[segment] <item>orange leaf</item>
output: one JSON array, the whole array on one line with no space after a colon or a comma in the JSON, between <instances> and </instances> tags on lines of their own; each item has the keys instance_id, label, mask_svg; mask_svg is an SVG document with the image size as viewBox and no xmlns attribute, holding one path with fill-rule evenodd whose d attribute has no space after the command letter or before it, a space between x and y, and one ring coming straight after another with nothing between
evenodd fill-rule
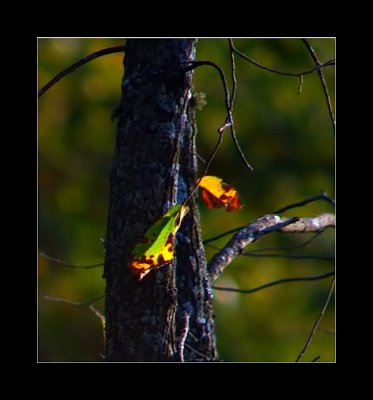
<instances>
[{"instance_id":1,"label":"orange leaf","mask_svg":"<svg viewBox=\"0 0 373 400\"><path fill-rule=\"evenodd\" d=\"M225 207L227 212L233 211L242 207L241 201L240 201L238 193L234 188L234 187L224 182L220 178L213 176L205 176L200 180L199 186L202 192L202 197L205 202L209 208L220 208Z\"/></svg>"}]
</instances>

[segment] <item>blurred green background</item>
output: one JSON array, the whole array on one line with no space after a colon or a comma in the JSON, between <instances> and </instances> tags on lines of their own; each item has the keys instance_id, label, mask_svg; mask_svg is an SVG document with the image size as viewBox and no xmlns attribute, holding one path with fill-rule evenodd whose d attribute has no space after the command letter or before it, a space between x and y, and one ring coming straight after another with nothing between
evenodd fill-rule
<instances>
[{"instance_id":1,"label":"blurred green background","mask_svg":"<svg viewBox=\"0 0 373 400\"><path fill-rule=\"evenodd\" d=\"M236 56L237 91L234 112L236 130L242 149L255 170L250 174L240 159L227 130L219 152L211 166L209 173L220 177L237 188L245 207L234 213L209 209L201 202L202 233L205 239L244 224L286 205L317 194L323 189L334 198L334 137L325 99L317 73L305 76L301 94L297 94L300 79L266 72ZM97 263L104 259L101 242L105 235L109 185L109 176L116 126L110 119L111 111L119 103L123 54L118 53L99 58L83 66L63 79L38 100L39 251L73 264ZM311 282L286 283L251 294L243 294L215 291L214 304L218 352L223 361L294 361L301 350L325 300L331 282L330 278ZM75 301L85 301L105 293L101 267L89 270L66 268L39 256L38 269L39 284L38 331L39 361L102 361L104 350L101 322L87 307L79 307L43 300L44 294ZM248 289L282 278L323 274L333 269L334 262L322 260L242 257L234 261L217 281L217 285ZM38 89L60 71L87 54L107 47L124 44L125 39L38 39ZM262 64L290 72L299 72L313 68L314 64L304 44L298 39L235 39L235 44L238 49ZM223 89L217 72L212 67L200 67L194 73L195 91L206 93L207 105L198 113L198 153L207 159L217 139L216 131L225 120ZM318 362L335 361L334 304L333 298L303 361L310 361L320 355ZM197 59L214 61L223 68L230 83L228 42L224 39L199 39L197 46ZM289 250L272 250L271 253L334 256L334 230L328 229L307 246ZM311 238L312 234L289 234L273 233L246 249L292 246ZM335 39L309 39L322 63L335 57ZM328 203L320 201L286 212L286 216L313 216L334 210ZM327 67L324 72L334 108L335 67ZM223 247L229 236L213 243ZM216 250L206 247L206 254L209 259ZM101 299L95 306L102 313L104 303Z\"/></svg>"}]
</instances>

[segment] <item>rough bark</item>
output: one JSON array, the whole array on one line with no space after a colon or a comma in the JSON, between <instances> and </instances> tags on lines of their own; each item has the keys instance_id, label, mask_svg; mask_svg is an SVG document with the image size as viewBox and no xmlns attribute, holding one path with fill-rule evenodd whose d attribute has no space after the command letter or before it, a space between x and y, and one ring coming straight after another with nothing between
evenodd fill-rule
<instances>
[{"instance_id":1,"label":"rough bark","mask_svg":"<svg viewBox=\"0 0 373 400\"><path fill-rule=\"evenodd\" d=\"M119 119L110 180L111 185L105 253L106 303L106 361L149 361L212 360L216 358L211 302L211 291L206 273L206 262L199 232L199 216L195 198L189 202L191 211L184 219L180 232L176 235L175 256L172 265L162 267L149 273L142 281L138 281L129 268L131 252L134 246L143 236L146 230L173 204L182 202L195 183L196 163L194 147L195 131L191 125L193 113L188 107L192 82L192 73L183 71L186 62L194 61L195 39L165 40L137 40L127 41L125 60L125 73L122 84L122 98L118 113ZM188 317L189 329L185 329L186 316Z\"/></svg>"}]
</instances>

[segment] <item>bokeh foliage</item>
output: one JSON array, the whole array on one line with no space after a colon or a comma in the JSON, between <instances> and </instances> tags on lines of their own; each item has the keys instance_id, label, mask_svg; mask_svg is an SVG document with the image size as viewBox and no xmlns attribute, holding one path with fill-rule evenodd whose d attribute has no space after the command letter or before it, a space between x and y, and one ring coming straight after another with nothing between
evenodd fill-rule
<instances>
[{"instance_id":1,"label":"bokeh foliage","mask_svg":"<svg viewBox=\"0 0 373 400\"><path fill-rule=\"evenodd\" d=\"M244 224L288 204L316 194L324 190L334 197L334 138L323 92L317 73L305 76L301 94L297 95L299 78L276 75L260 69L236 56L236 69L238 85L234 113L237 135L245 154L255 170L252 174L245 168L237 153L227 130L223 143L208 173L221 177L238 189L245 207L234 213L209 209L201 202L202 227L203 237L207 238ZM39 250L74 264L98 263L104 258L101 242L105 235L109 185L109 176L116 126L109 118L120 97L120 86L123 73L123 53L106 56L90 62L63 79L40 99L38 105ZM222 359L228 361L294 361L301 349L327 295L330 278L323 281L288 283L251 294L240 294L216 291L214 304L216 320L218 350ZM48 295L83 302L104 293L102 268L80 270L63 267L39 257L38 269L39 317L39 361L102 361L103 340L100 322L88 308L47 302L41 296ZM322 274L333 269L331 261L241 257L227 268L215 284L247 289L281 278ZM89 53L106 47L124 44L124 39L38 39L38 84L39 88L61 70ZM207 105L198 113L198 153L206 159L217 140L217 128L221 126L225 118L223 91L218 74L211 67L200 67L194 73L195 91L206 93ZM298 72L310 69L314 64L304 44L298 39L236 39L235 44L238 49L265 65L286 71ZM320 361L334 361L334 302L331 302L304 360L308 361L320 355ZM228 82L230 78L228 45L226 39L199 39L197 46L197 60L213 60L224 69ZM328 230L306 247L282 252L288 254L334 255L334 230ZM312 234L295 235L275 233L263 238L246 250L268 247L295 245L305 240ZM310 39L320 60L324 62L335 57L335 39ZM288 211L287 216L313 216L333 209L324 201ZM334 106L335 67L327 67L324 72ZM213 243L222 246L227 242L227 237ZM209 259L216 250L205 247ZM103 311L103 301L94 304Z\"/></svg>"}]
</instances>

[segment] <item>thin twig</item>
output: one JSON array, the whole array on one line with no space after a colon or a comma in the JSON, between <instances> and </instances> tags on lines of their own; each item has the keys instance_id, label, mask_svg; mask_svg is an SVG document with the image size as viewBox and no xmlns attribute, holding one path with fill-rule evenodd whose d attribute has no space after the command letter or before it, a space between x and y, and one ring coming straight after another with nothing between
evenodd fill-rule
<instances>
[{"instance_id":1,"label":"thin twig","mask_svg":"<svg viewBox=\"0 0 373 400\"><path fill-rule=\"evenodd\" d=\"M88 306L95 302L104 298L105 296L106 295L102 295L100 296L85 302L80 302L72 301L60 298L44 295L43 297L45 300L50 301L62 303L80 307L83 306Z\"/></svg>"},{"instance_id":2,"label":"thin twig","mask_svg":"<svg viewBox=\"0 0 373 400\"><path fill-rule=\"evenodd\" d=\"M189 333L189 335L192 339L193 337L193 339L195 342L199 342L199 341L196 337L192 332L191 330Z\"/></svg>"},{"instance_id":3,"label":"thin twig","mask_svg":"<svg viewBox=\"0 0 373 400\"><path fill-rule=\"evenodd\" d=\"M240 255L242 256L264 258L276 258L293 259L297 260L301 259L306 260L316 260L329 261L333 261L336 259L335 258L331 256L311 255L300 255L282 254L266 253L246 252L242 252ZM207 244L208 247L213 248L220 251L222 249L217 246L211 244Z\"/></svg>"},{"instance_id":4,"label":"thin twig","mask_svg":"<svg viewBox=\"0 0 373 400\"><path fill-rule=\"evenodd\" d=\"M182 321L183 325L182 330L181 328L178 346L178 351L180 359L180 362L184 362L184 347L185 343L189 330L189 325L190 313L186 312L184 312Z\"/></svg>"},{"instance_id":5,"label":"thin twig","mask_svg":"<svg viewBox=\"0 0 373 400\"><path fill-rule=\"evenodd\" d=\"M106 321L104 315L103 315L91 304L90 303L89 308L96 316L100 320L102 327L103 331L104 343L106 340L105 327Z\"/></svg>"},{"instance_id":6,"label":"thin twig","mask_svg":"<svg viewBox=\"0 0 373 400\"><path fill-rule=\"evenodd\" d=\"M320 359L320 356L318 356L314 358L311 362L315 362Z\"/></svg>"},{"instance_id":7,"label":"thin twig","mask_svg":"<svg viewBox=\"0 0 373 400\"><path fill-rule=\"evenodd\" d=\"M216 63L209 61L193 61L187 64L189 65L183 70L186 72L197 68L201 66L211 66L215 69L216 69L220 76L223 86L224 92L224 96L225 104L227 112L227 116L225 122L219 130L223 130L228 126L225 126L227 121L229 118L230 99L228 87L225 76L223 71Z\"/></svg>"},{"instance_id":8,"label":"thin twig","mask_svg":"<svg viewBox=\"0 0 373 400\"><path fill-rule=\"evenodd\" d=\"M299 86L298 88L297 95L300 95L303 85L303 80L304 82L303 75L301 75L299 76L300 80Z\"/></svg>"},{"instance_id":9,"label":"thin twig","mask_svg":"<svg viewBox=\"0 0 373 400\"><path fill-rule=\"evenodd\" d=\"M310 45L306 39L302 39L303 42L307 48L310 53L313 60L314 60L316 67L317 65L317 70L323 89L324 93L327 103L328 110L332 123L334 136L336 132L336 124L334 115L328 90L326 82L321 68L319 67L323 65L324 64L321 64L317 57L315 52L311 45Z\"/></svg>"},{"instance_id":10,"label":"thin twig","mask_svg":"<svg viewBox=\"0 0 373 400\"><path fill-rule=\"evenodd\" d=\"M207 173L210 166L222 142L223 138L223 132L219 133L218 141L215 146L206 164L204 171L202 175L197 181L195 185L187 197L184 201L182 205L185 205L193 195L197 189L199 185L200 182Z\"/></svg>"},{"instance_id":11,"label":"thin twig","mask_svg":"<svg viewBox=\"0 0 373 400\"><path fill-rule=\"evenodd\" d=\"M232 89L232 93L230 101L230 109L233 113L233 106L237 88L237 81L235 71L235 62L233 46L233 41L232 39L228 39L229 46L230 50L230 59L231 69Z\"/></svg>"},{"instance_id":12,"label":"thin twig","mask_svg":"<svg viewBox=\"0 0 373 400\"><path fill-rule=\"evenodd\" d=\"M59 73L38 91L38 97L40 97L60 80L64 77L78 68L83 65L93 60L102 56L114 53L123 52L125 51L125 44L120 46L115 46L103 49L92 53L84 57L78 61L68 67Z\"/></svg>"},{"instance_id":13,"label":"thin twig","mask_svg":"<svg viewBox=\"0 0 373 400\"><path fill-rule=\"evenodd\" d=\"M335 201L328 196L324 191L319 194L311 197L304 200L300 202L293 203L289 205L283 207L273 212L273 214L280 214L292 208L300 207L312 202L319 200L324 200L335 206Z\"/></svg>"},{"instance_id":14,"label":"thin twig","mask_svg":"<svg viewBox=\"0 0 373 400\"><path fill-rule=\"evenodd\" d=\"M217 130L218 134L222 134L226 128L231 127L231 132L232 138L241 158L245 165L250 171L254 170L252 166L248 163L241 149L237 140L233 124L233 120L230 106L231 104L228 87L223 70L215 63L208 61L194 61L189 64L190 65L183 70L186 72L197 67L206 65L214 67L218 72L222 81L224 90L225 98L225 103L227 114L224 124Z\"/></svg>"},{"instance_id":15,"label":"thin twig","mask_svg":"<svg viewBox=\"0 0 373 400\"><path fill-rule=\"evenodd\" d=\"M229 93L225 77L223 72L221 68L216 64L212 62L208 61L192 61L188 66L183 69L184 72L187 72L196 68L203 65L208 65L213 67L217 70L219 74L223 84L225 103L229 116ZM183 205L185 205L193 195L197 189L200 182L207 173L210 166L212 162L215 157L223 139L223 134L225 128L223 124L223 127L219 128L217 132L218 132L218 140L211 154L206 163L204 171L201 177L197 181L195 185L185 200L184 199Z\"/></svg>"},{"instance_id":16,"label":"thin twig","mask_svg":"<svg viewBox=\"0 0 373 400\"><path fill-rule=\"evenodd\" d=\"M301 277L287 278L274 281L257 287L252 289L241 289L226 287L217 286L213 286L213 289L217 290L234 292L246 294L252 293L277 285L284 283L304 281L312 281L324 279L334 275L336 273L333 271L328 273L320 275L315 276Z\"/></svg>"},{"instance_id":17,"label":"thin twig","mask_svg":"<svg viewBox=\"0 0 373 400\"><path fill-rule=\"evenodd\" d=\"M245 256L256 257L280 258L291 259L300 260L298 259L307 260L312 260L331 261L335 261L335 257L330 256L314 255L297 255L275 254L267 254L269 253L264 254L260 253L243 252L241 255Z\"/></svg>"},{"instance_id":18,"label":"thin twig","mask_svg":"<svg viewBox=\"0 0 373 400\"><path fill-rule=\"evenodd\" d=\"M104 265L104 263L103 262L95 264L87 265L78 265L65 262L60 260L61 259L54 258L48 255L43 252L39 252L40 256L48 260L52 261L56 263L70 268L74 268L89 269L99 267Z\"/></svg>"},{"instance_id":19,"label":"thin twig","mask_svg":"<svg viewBox=\"0 0 373 400\"><path fill-rule=\"evenodd\" d=\"M230 63L231 67L232 89L232 93L229 105L228 115L229 119L225 121L230 124L229 127L230 127L232 139L239 154L246 167L251 171L253 171L252 166L248 162L241 148L236 135L233 118L233 108L237 87L237 82L235 70L235 60L234 56L233 43L232 39L228 39L229 46L230 50Z\"/></svg>"},{"instance_id":20,"label":"thin twig","mask_svg":"<svg viewBox=\"0 0 373 400\"><path fill-rule=\"evenodd\" d=\"M300 76L309 74L317 70L319 70L325 67L335 65L335 59L332 59L312 69L297 73L287 72L281 71L273 68L267 67L254 60L238 50L234 46L233 48L234 52L247 61L255 65L260 68L270 72L282 75L289 76L300 77Z\"/></svg>"},{"instance_id":21,"label":"thin twig","mask_svg":"<svg viewBox=\"0 0 373 400\"><path fill-rule=\"evenodd\" d=\"M234 233L246 227L246 224L245 226L241 226L227 231L220 234L211 238L204 240L203 239L203 244L207 244L211 242L219 239L228 235L232 233Z\"/></svg>"},{"instance_id":22,"label":"thin twig","mask_svg":"<svg viewBox=\"0 0 373 400\"><path fill-rule=\"evenodd\" d=\"M229 128L230 126L231 135L235 146L239 154L241 159L245 165L251 172L255 170L254 169L249 163L246 159L246 158L241 148L237 138L234 126L233 117L231 113L230 114L230 120L231 122Z\"/></svg>"},{"instance_id":23,"label":"thin twig","mask_svg":"<svg viewBox=\"0 0 373 400\"><path fill-rule=\"evenodd\" d=\"M91 304L90 303L89 308L101 321L105 321L105 317Z\"/></svg>"},{"instance_id":24,"label":"thin twig","mask_svg":"<svg viewBox=\"0 0 373 400\"><path fill-rule=\"evenodd\" d=\"M318 237L323 231L319 232L316 232L312 237L301 243L295 245L287 246L276 246L263 248L255 249L251 250L251 253L257 253L266 251L281 250L289 250L297 248L303 247L310 243Z\"/></svg>"},{"instance_id":25,"label":"thin twig","mask_svg":"<svg viewBox=\"0 0 373 400\"><path fill-rule=\"evenodd\" d=\"M302 357L309 346L313 337L322 318L325 312L331 298L333 291L335 283L335 278L334 278L330 287L327 298L321 311L313 326L311 331L308 337L304 347L296 359L295 362L299 362Z\"/></svg>"},{"instance_id":26,"label":"thin twig","mask_svg":"<svg viewBox=\"0 0 373 400\"><path fill-rule=\"evenodd\" d=\"M204 163L205 164L208 162L201 156L197 153L196 154L198 159Z\"/></svg>"},{"instance_id":27,"label":"thin twig","mask_svg":"<svg viewBox=\"0 0 373 400\"><path fill-rule=\"evenodd\" d=\"M208 357L207 357L203 354L194 349L194 348L186 343L185 342L185 347L186 347L193 352L201 357L206 360L208 360Z\"/></svg>"}]
</instances>

